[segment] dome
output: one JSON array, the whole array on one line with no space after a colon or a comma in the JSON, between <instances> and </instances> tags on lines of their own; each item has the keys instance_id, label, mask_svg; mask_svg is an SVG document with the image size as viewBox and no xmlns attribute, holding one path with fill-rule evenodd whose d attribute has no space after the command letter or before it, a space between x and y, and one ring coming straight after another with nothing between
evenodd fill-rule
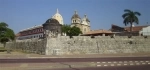
<instances>
[{"instance_id":1,"label":"dome","mask_svg":"<svg viewBox=\"0 0 150 70\"><path fill-rule=\"evenodd\" d=\"M59 24L58 20L57 20L53 18L49 19L44 23L56 23L57 24L58 23Z\"/></svg>"},{"instance_id":2,"label":"dome","mask_svg":"<svg viewBox=\"0 0 150 70\"><path fill-rule=\"evenodd\" d=\"M42 25L45 26L51 24L52 24L55 25L53 24L58 25L59 23L56 19L52 18L50 19L49 19Z\"/></svg>"},{"instance_id":3,"label":"dome","mask_svg":"<svg viewBox=\"0 0 150 70\"><path fill-rule=\"evenodd\" d=\"M58 20L59 23L63 25L63 18L59 13L58 8L56 14L53 15L55 16L51 17L55 19Z\"/></svg>"},{"instance_id":4,"label":"dome","mask_svg":"<svg viewBox=\"0 0 150 70\"><path fill-rule=\"evenodd\" d=\"M78 16L77 11L75 11L75 13L72 17L71 19L79 18L80 20L79 14Z\"/></svg>"}]
</instances>

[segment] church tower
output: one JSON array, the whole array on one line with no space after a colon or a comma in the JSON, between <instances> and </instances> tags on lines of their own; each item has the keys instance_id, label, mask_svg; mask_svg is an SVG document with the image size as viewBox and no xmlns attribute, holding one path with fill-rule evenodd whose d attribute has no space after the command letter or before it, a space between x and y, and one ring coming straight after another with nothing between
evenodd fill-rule
<instances>
[{"instance_id":1,"label":"church tower","mask_svg":"<svg viewBox=\"0 0 150 70\"><path fill-rule=\"evenodd\" d=\"M74 26L78 26L78 24L82 23L81 22L81 19L76 10L75 12L71 19L72 25L71 23L72 28ZM80 28L81 27L79 27L79 28Z\"/></svg>"},{"instance_id":2,"label":"church tower","mask_svg":"<svg viewBox=\"0 0 150 70\"><path fill-rule=\"evenodd\" d=\"M83 34L89 32L90 30L90 22L88 18L87 19L87 15L83 15L85 16L81 19L76 10L73 16L72 16L71 20L72 24L71 22L71 27L75 26L78 27L79 27Z\"/></svg>"},{"instance_id":3,"label":"church tower","mask_svg":"<svg viewBox=\"0 0 150 70\"><path fill-rule=\"evenodd\" d=\"M83 18L81 23L82 25L82 32L83 34L89 32L90 30L90 22L86 14L85 14Z\"/></svg>"}]
</instances>

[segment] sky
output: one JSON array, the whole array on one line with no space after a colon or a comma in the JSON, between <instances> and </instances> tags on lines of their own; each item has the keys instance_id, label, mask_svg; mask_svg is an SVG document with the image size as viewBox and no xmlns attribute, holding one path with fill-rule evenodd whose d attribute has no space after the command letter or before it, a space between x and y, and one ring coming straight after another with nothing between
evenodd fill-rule
<instances>
[{"instance_id":1,"label":"sky","mask_svg":"<svg viewBox=\"0 0 150 70\"><path fill-rule=\"evenodd\" d=\"M81 18L85 17L84 16L84 14L86 14L88 18L91 22L90 21L91 26L91 30L105 29L107 30L111 28L111 24L113 24L124 27L122 15L124 13L124 9L129 9L133 11L137 11L141 13L141 16L139 16L139 25L147 25L147 21L149 25L150 23L150 0L0 0L0 22L6 22L9 26L9 28L13 29L15 33L17 33L21 30L32 27L36 25L40 25L44 23L47 19L51 18L56 12L57 7L59 10L59 12L62 16L65 24L71 24L71 18L74 13L74 12L76 9L78 13Z\"/></svg>"}]
</instances>

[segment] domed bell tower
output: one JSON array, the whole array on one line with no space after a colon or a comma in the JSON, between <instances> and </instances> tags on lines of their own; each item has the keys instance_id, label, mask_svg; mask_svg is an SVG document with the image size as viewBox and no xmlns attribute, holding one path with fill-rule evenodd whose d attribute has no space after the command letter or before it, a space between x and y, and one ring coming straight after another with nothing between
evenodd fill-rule
<instances>
[{"instance_id":1,"label":"domed bell tower","mask_svg":"<svg viewBox=\"0 0 150 70\"><path fill-rule=\"evenodd\" d=\"M72 24L80 24L81 23L81 19L76 10L75 12L71 19Z\"/></svg>"}]
</instances>

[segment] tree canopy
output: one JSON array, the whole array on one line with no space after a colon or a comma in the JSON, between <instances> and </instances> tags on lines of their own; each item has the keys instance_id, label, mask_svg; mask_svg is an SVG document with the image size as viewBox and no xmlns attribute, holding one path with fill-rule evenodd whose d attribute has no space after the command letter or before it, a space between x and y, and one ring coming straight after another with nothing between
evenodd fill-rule
<instances>
[{"instance_id":1,"label":"tree canopy","mask_svg":"<svg viewBox=\"0 0 150 70\"><path fill-rule=\"evenodd\" d=\"M139 24L139 20L137 16L138 16L142 15L140 13L135 11L135 12L128 9L125 9L124 12L125 12L122 16L124 20L123 22L125 25L125 26L129 24L131 25L130 28L130 32L132 32L132 27L133 23Z\"/></svg>"},{"instance_id":2,"label":"tree canopy","mask_svg":"<svg viewBox=\"0 0 150 70\"><path fill-rule=\"evenodd\" d=\"M62 31L64 34L65 32L67 36L79 36L77 35L82 34L82 31L80 30L81 29L75 26L71 27L70 25L63 25L62 27Z\"/></svg>"},{"instance_id":3,"label":"tree canopy","mask_svg":"<svg viewBox=\"0 0 150 70\"><path fill-rule=\"evenodd\" d=\"M6 43L7 42L15 39L15 35L12 29L8 28L8 24L7 24L4 22L0 22L0 42L4 44L4 48Z\"/></svg>"}]
</instances>

